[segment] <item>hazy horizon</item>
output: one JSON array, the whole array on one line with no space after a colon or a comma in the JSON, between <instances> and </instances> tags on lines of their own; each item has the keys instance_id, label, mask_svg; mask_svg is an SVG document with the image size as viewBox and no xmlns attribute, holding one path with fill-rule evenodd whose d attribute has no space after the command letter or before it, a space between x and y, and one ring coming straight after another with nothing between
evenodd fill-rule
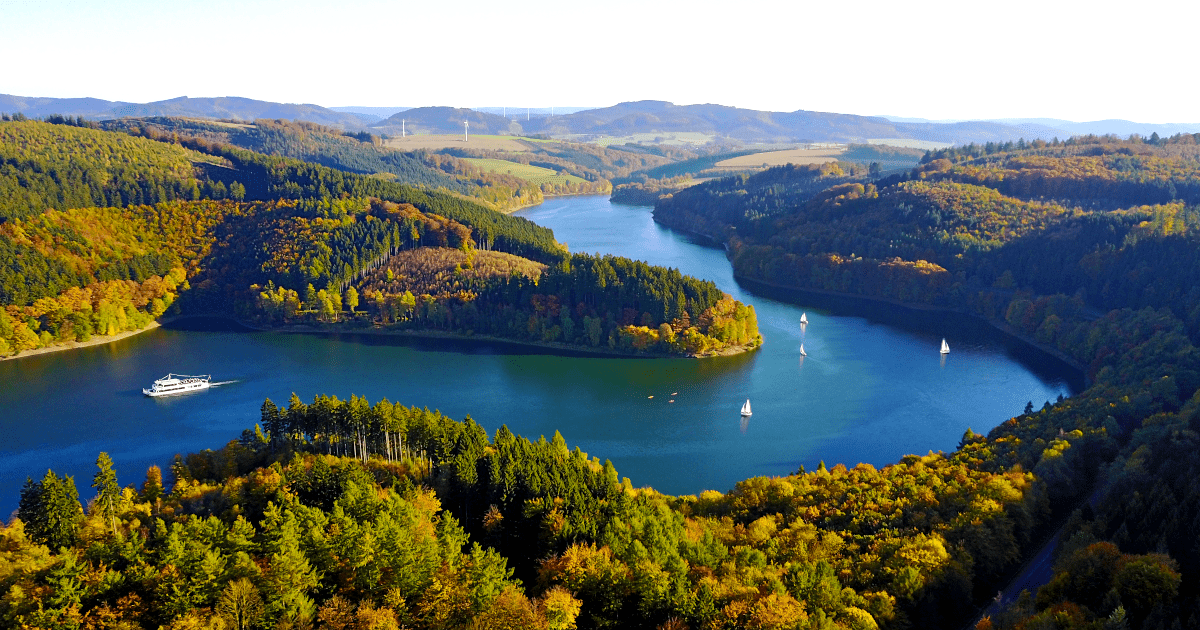
<instances>
[{"instance_id":1,"label":"hazy horizon","mask_svg":"<svg viewBox=\"0 0 1200 630\"><path fill-rule=\"evenodd\" d=\"M394 113L425 107L453 107L497 114L502 108L507 107L513 116L526 110L525 105L485 105L471 106L440 104L416 105L370 105L354 104L332 105L311 101L273 101L269 99L241 94L229 94L220 96L207 96L179 95L172 97L147 101L136 101L128 99L100 99L116 103L144 104L169 101L180 98L214 99L221 98L241 98L264 102L274 102L290 105L313 105L334 111L345 112L356 110L379 110L371 113L386 119L383 109ZM901 123L921 123L950 124L962 122L991 122L1008 123L1044 121L1048 123L1061 122L1080 124L1113 121L1121 121L1152 125L1179 125L1200 124L1193 120L1174 120L1161 123L1141 120L1113 118L1091 119L1070 119L1045 116L1030 116L1026 117L1004 116L992 118L958 118L936 119L919 116L905 116L889 114L853 114L867 117L882 118ZM662 101L666 99L640 98L603 105L589 106L567 105L542 105L528 107L530 111L539 116L557 109L560 114L612 107L622 103L644 101ZM41 94L20 94L9 92L0 92L3 95L25 98L51 98L72 99L101 98L91 95L52 96ZM726 106L744 109L753 109L728 103L671 103L677 106L708 105ZM756 110L784 113L802 110ZM852 112L821 112L839 114L849 114Z\"/></svg>"},{"instance_id":2,"label":"hazy horizon","mask_svg":"<svg viewBox=\"0 0 1200 630\"><path fill-rule=\"evenodd\" d=\"M811 111L966 120L1043 117L1077 121L1120 119L1149 123L1174 123L1195 117L1189 100L1172 97L1171 87L1188 74L1191 55L1187 38L1162 37L1157 30L1123 27L1167 14L1178 24L1194 23L1200 7L1153 0L1134 7L1091 7L1084 12L1067 3L1020 1L987 7L940 0L919 7L878 1L853 6L752 0L737 9L706 2L687 6L619 0L601 6L524 0L515 5L470 0L452 5L409 5L370 0L352 0L334 5L306 0L184 0L177 3L119 0L70 5L70 12L53 3L0 0L0 53L10 59L35 59L7 67L0 93L152 102L189 94L234 94L267 101L297 103L350 103L366 107L449 105L467 107L483 102L548 107L554 103L614 103L652 97L680 104L715 103L767 111ZM1147 64L1140 55L1113 55L1097 49L1097 33L1109 32L1120 26L1122 50L1155 50L1155 63ZM1152 98L1131 86L1155 86L1163 98Z\"/></svg>"}]
</instances>

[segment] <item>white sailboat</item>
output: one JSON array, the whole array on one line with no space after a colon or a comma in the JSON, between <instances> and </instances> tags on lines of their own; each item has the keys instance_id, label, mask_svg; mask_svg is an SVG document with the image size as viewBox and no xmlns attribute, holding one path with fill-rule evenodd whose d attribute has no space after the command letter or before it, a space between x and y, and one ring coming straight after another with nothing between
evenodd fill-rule
<instances>
[{"instance_id":1,"label":"white sailboat","mask_svg":"<svg viewBox=\"0 0 1200 630\"><path fill-rule=\"evenodd\" d=\"M802 357L807 355L806 351L805 350L803 344L800 345L799 353Z\"/></svg>"},{"instance_id":2,"label":"white sailboat","mask_svg":"<svg viewBox=\"0 0 1200 630\"><path fill-rule=\"evenodd\" d=\"M741 416L748 417L752 415L750 402L748 398L741 409Z\"/></svg>"},{"instance_id":3,"label":"white sailboat","mask_svg":"<svg viewBox=\"0 0 1200 630\"><path fill-rule=\"evenodd\" d=\"M948 354L950 351L949 347L944 337L941 344L941 348L940 350L941 354Z\"/></svg>"},{"instance_id":4,"label":"white sailboat","mask_svg":"<svg viewBox=\"0 0 1200 630\"><path fill-rule=\"evenodd\" d=\"M806 312L802 312L801 319L800 317L800 322L803 326L804 325L808 324L808 320L806 316Z\"/></svg>"}]
</instances>

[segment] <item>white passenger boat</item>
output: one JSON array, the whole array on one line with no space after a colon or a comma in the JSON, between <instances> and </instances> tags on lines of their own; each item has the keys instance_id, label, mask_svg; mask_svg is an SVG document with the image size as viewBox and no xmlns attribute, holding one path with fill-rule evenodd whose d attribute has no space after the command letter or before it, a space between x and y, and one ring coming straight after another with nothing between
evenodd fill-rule
<instances>
[{"instance_id":1,"label":"white passenger boat","mask_svg":"<svg viewBox=\"0 0 1200 630\"><path fill-rule=\"evenodd\" d=\"M142 390L145 396L156 397L185 393L210 388L211 375L200 375L192 376L169 373L166 377L155 380L150 388Z\"/></svg>"}]
</instances>

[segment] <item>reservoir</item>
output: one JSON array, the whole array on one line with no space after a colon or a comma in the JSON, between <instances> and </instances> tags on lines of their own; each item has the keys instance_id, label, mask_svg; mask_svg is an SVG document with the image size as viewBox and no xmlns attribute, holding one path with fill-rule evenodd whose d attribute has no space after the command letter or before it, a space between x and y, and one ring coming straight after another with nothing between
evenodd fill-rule
<instances>
[{"instance_id":1,"label":"reservoir","mask_svg":"<svg viewBox=\"0 0 1200 630\"><path fill-rule=\"evenodd\" d=\"M721 250L698 244L653 222L650 208L613 205L605 197L557 198L519 214L548 227L575 252L608 253L636 258L716 282L721 289L755 306L765 346L746 355L698 360L581 357L507 344L356 334L320 335L247 332L227 323L187 320L106 345L0 362L0 516L15 510L25 477L40 478L48 468L74 476L82 499L89 500L98 451L111 453L122 485L142 482L147 465L168 467L173 454L220 447L257 422L264 397L283 405L294 391L307 403L318 393L347 398L352 394L439 410L459 420L469 414L492 434L502 424L531 439L561 431L570 446L614 463L620 476L674 495L731 489L737 481L757 475L782 475L828 463L887 465L907 454L954 449L968 426L982 433L1022 411L1028 401L1038 408L1083 386L1072 369L964 316L868 305L856 310L832 310L818 300L786 304L739 288ZM212 375L221 385L198 393L155 399L142 396L141 389L169 372ZM750 398L754 415L744 420L738 410ZM941 339L946 338L952 353L939 354Z\"/></svg>"}]
</instances>

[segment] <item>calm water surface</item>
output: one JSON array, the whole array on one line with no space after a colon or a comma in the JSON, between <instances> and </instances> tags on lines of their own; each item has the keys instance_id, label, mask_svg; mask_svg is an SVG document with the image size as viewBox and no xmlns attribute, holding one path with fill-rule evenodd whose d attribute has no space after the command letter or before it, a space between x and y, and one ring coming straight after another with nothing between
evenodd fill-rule
<instances>
[{"instance_id":1,"label":"calm water surface","mask_svg":"<svg viewBox=\"0 0 1200 630\"><path fill-rule=\"evenodd\" d=\"M88 497L97 452L108 451L115 459L122 484L139 483L151 462L166 467L173 454L218 447L255 423L264 397L283 404L293 391L308 402L318 392L347 398L351 393L433 408L460 419L469 414L491 432L502 424L532 439L560 430L570 445L613 462L621 475L672 494L729 489L739 480L756 475L779 475L825 462L888 464L909 453L954 449L967 426L983 432L1021 411L1027 400L1038 405L1075 389L1069 369L1003 338L988 327L953 316L871 312L867 318L781 303L740 290L721 251L703 247L652 222L649 208L612 205L602 196L553 200L520 214L550 228L576 252L604 252L639 258L711 280L738 299L754 304L766 343L760 351L744 356L699 360L580 358L509 346L362 335L303 335L233 331L204 324L205 330L159 329L104 346L0 362L0 515L13 511L26 476L40 477L47 468L75 475L81 496ZM232 381L204 392L165 399L145 399L139 390L167 372L211 373L215 381ZM739 417L739 406L749 397L755 414L746 422ZM944 335L953 351L944 361L937 349ZM806 310L810 324L802 329L798 318Z\"/></svg>"}]
</instances>

